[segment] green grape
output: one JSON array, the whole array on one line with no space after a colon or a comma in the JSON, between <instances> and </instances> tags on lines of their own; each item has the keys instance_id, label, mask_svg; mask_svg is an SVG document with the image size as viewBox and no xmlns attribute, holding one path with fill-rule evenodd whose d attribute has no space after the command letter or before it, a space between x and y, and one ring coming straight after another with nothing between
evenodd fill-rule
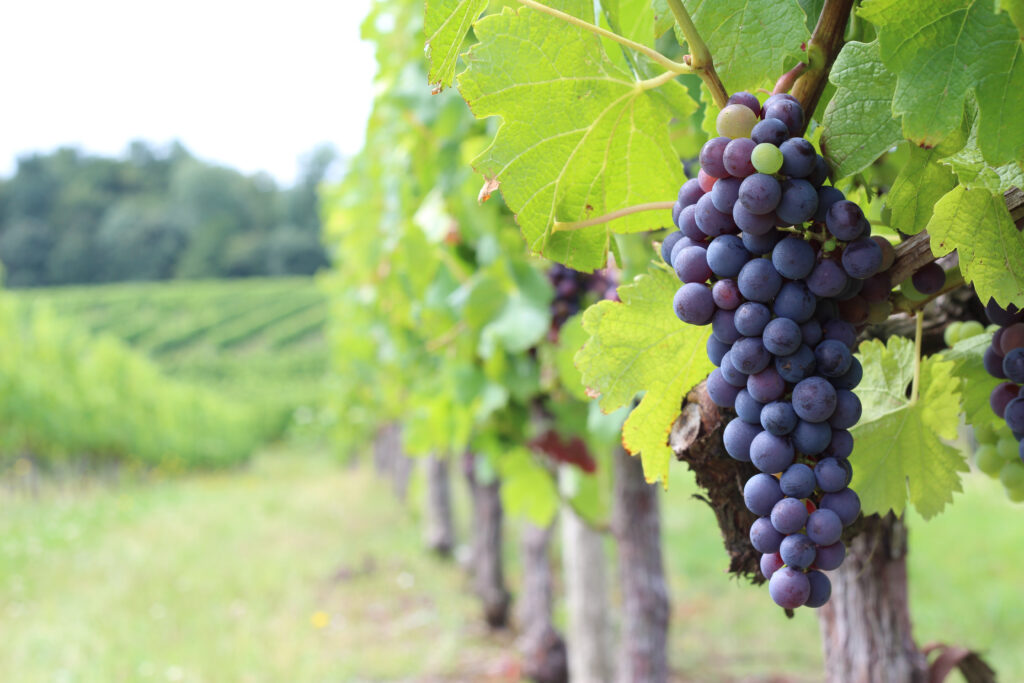
<instances>
[{"instance_id":1,"label":"green grape","mask_svg":"<svg viewBox=\"0 0 1024 683\"><path fill-rule=\"evenodd\" d=\"M755 146L751 153L751 163L758 172L770 175L778 172L783 163L783 155L780 149L771 143L764 142Z\"/></svg>"},{"instance_id":2,"label":"green grape","mask_svg":"<svg viewBox=\"0 0 1024 683\"><path fill-rule=\"evenodd\" d=\"M961 323L960 332L958 341L971 338L983 334L985 330L983 326L980 322L974 320L970 320Z\"/></svg>"},{"instance_id":3,"label":"green grape","mask_svg":"<svg viewBox=\"0 0 1024 683\"><path fill-rule=\"evenodd\" d=\"M1008 492L1014 492L1019 493L1024 492L1024 465L1019 459L1014 461L1007 463L1002 467L999 473L999 478Z\"/></svg>"},{"instance_id":4,"label":"green grape","mask_svg":"<svg viewBox=\"0 0 1024 683\"><path fill-rule=\"evenodd\" d=\"M1019 445L1015 438L1011 435L1004 435L999 440L996 445L997 450L1001 458L1005 461L1019 461Z\"/></svg>"},{"instance_id":5,"label":"green grape","mask_svg":"<svg viewBox=\"0 0 1024 683\"><path fill-rule=\"evenodd\" d=\"M1019 503L1024 502L1024 488L1014 489L1007 488L1006 491L1008 497L1012 502Z\"/></svg>"},{"instance_id":6,"label":"green grape","mask_svg":"<svg viewBox=\"0 0 1024 683\"><path fill-rule=\"evenodd\" d=\"M756 114L747 106L739 104L731 104L722 109L716 120L716 128L719 135L733 139L749 136L758 119Z\"/></svg>"},{"instance_id":7,"label":"green grape","mask_svg":"<svg viewBox=\"0 0 1024 683\"><path fill-rule=\"evenodd\" d=\"M975 463L979 470L992 477L997 477L1001 469L1006 463L1004 459L998 454L996 447L990 444L986 444L979 447L975 453Z\"/></svg>"},{"instance_id":8,"label":"green grape","mask_svg":"<svg viewBox=\"0 0 1024 683\"><path fill-rule=\"evenodd\" d=\"M992 422L987 422L973 426L975 439L980 444L990 444L994 446L998 439Z\"/></svg>"},{"instance_id":9,"label":"green grape","mask_svg":"<svg viewBox=\"0 0 1024 683\"><path fill-rule=\"evenodd\" d=\"M946 328L943 333L943 339L946 346L951 347L955 345L962 337L962 328L963 324L959 321L952 321Z\"/></svg>"},{"instance_id":10,"label":"green grape","mask_svg":"<svg viewBox=\"0 0 1024 683\"><path fill-rule=\"evenodd\" d=\"M909 276L900 285L901 293L908 299L915 302L924 300L928 298L928 295L923 294L916 289L913 285Z\"/></svg>"},{"instance_id":11,"label":"green grape","mask_svg":"<svg viewBox=\"0 0 1024 683\"><path fill-rule=\"evenodd\" d=\"M885 322L892 313L893 309L892 303L888 300L871 303L869 306L868 322L874 324Z\"/></svg>"}]
</instances>

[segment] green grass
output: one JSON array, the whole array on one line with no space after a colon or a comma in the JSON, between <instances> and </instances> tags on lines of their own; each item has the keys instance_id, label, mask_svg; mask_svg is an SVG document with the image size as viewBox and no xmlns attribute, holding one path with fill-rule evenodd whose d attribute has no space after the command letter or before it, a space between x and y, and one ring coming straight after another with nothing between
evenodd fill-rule
<instances>
[{"instance_id":1,"label":"green grass","mask_svg":"<svg viewBox=\"0 0 1024 683\"><path fill-rule=\"evenodd\" d=\"M48 484L33 498L10 474L0 513L0 670L20 681L144 681L148 680L357 681L515 680L514 634L486 634L461 569L423 553L415 505L403 508L367 467L347 468L311 453L277 452L259 457L249 469L111 486L97 483ZM724 574L725 558L710 509L692 498L687 474L677 469L673 488L663 499L666 557L672 596L671 659L679 681L821 681L820 638L813 612L802 609L792 621L771 605L765 589L738 583ZM972 476L954 508L929 523L911 517L911 600L919 644L937 640L982 649L1007 681L1024 668L1018 571L1024 557L1014 520L1021 510L1006 501L998 482ZM468 517L461 481L455 482L462 539ZM518 585L518 568L510 561L512 588ZM511 561L516 533L507 533Z\"/></svg>"}]
</instances>

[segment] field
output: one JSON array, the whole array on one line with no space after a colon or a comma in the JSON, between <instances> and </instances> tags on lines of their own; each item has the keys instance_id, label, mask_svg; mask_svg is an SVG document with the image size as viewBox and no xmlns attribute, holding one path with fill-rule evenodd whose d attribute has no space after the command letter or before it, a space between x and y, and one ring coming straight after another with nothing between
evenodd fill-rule
<instances>
[{"instance_id":1,"label":"field","mask_svg":"<svg viewBox=\"0 0 1024 683\"><path fill-rule=\"evenodd\" d=\"M20 681L279 681L409 681L517 681L513 633L489 634L482 629L462 571L423 552L415 513L418 491L414 484L409 507L402 507L365 464L347 469L316 453L291 450L263 453L248 470L108 485L96 481L45 482L34 495L24 482L10 478L0 523L0 620L5 626L0 668ZM815 681L821 678L820 640L813 613L802 609L792 622L771 606L762 591L726 578L720 542L709 508L692 498L693 487L678 470L675 485L664 498L666 561L672 584L671 660L679 681ZM1024 558L1016 529L1004 522L1015 513L995 481L970 476L962 501L929 524L911 517L911 600L920 644L937 640L990 648L986 653L1008 681L1024 667L1024 654L1013 636L1024 628L1024 614L1018 609L1019 571ZM461 539L465 539L467 512L461 482L456 482ZM949 544L977 562L949 562ZM510 561L516 533L509 528ZM519 573L514 565L509 573L515 587Z\"/></svg>"},{"instance_id":2,"label":"field","mask_svg":"<svg viewBox=\"0 0 1024 683\"><path fill-rule=\"evenodd\" d=\"M99 286L14 290L9 296L51 307L59 316L95 332L114 336L148 355L175 378L213 388L265 411L267 419L279 422L280 431L287 427L299 408L299 421L313 419L322 394L327 355L323 332L326 315L326 300L311 277L146 283L123 283Z\"/></svg>"}]
</instances>

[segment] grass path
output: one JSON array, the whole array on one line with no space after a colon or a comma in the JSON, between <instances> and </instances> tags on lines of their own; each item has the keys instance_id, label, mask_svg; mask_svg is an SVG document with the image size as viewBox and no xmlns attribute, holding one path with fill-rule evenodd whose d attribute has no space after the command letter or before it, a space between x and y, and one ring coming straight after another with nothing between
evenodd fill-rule
<instances>
[{"instance_id":1,"label":"grass path","mask_svg":"<svg viewBox=\"0 0 1024 683\"><path fill-rule=\"evenodd\" d=\"M0 491L0 670L5 681L515 681L514 635L484 633L461 570L422 553L417 520L367 468L345 469L326 458L296 452L261 455L248 470L163 481L46 490L39 498ZM673 625L671 635L673 667L696 681L820 681L821 654L816 621L808 609L789 622L770 603L766 591L736 583L721 572L725 563L710 510L690 497L686 474L678 470L672 491L664 498L666 559L672 580ZM911 517L911 599L920 643L942 640L984 649L1008 681L1024 669L1020 568L1024 559L1019 523L1024 511L1006 502L997 482L971 477L966 493L952 511L927 524ZM466 524L465 502L460 498L460 520Z\"/></svg>"}]
</instances>

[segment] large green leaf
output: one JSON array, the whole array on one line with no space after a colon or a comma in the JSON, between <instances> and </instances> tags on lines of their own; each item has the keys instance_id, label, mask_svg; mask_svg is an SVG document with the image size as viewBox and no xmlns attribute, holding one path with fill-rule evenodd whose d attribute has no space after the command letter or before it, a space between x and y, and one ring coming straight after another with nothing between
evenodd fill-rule
<instances>
[{"instance_id":1,"label":"large green leaf","mask_svg":"<svg viewBox=\"0 0 1024 683\"><path fill-rule=\"evenodd\" d=\"M899 173L885 201L892 212L890 223L893 227L909 235L916 234L925 228L932 215L935 203L956 185L956 179L948 167L938 163L939 153L937 148L925 149L915 146L911 146L909 159Z\"/></svg>"},{"instance_id":2,"label":"large green leaf","mask_svg":"<svg viewBox=\"0 0 1024 683\"><path fill-rule=\"evenodd\" d=\"M863 379L856 391L864 406L860 423L851 430L856 440L851 459L855 471L851 487L860 495L864 512L885 514L889 509L900 515L909 501L923 517L928 518L940 512L952 499L953 492L961 490L960 473L969 470L963 455L942 440L953 440L957 435L959 404L959 379L953 375L954 364L934 356L921 362L919 396L914 403L907 396L914 374L914 344L902 337L892 337L886 346L877 340L862 343L858 355L864 367Z\"/></svg>"},{"instance_id":3,"label":"large green leaf","mask_svg":"<svg viewBox=\"0 0 1024 683\"><path fill-rule=\"evenodd\" d=\"M967 424L977 426L984 423L1004 422L991 409L989 399L991 392L1000 380L993 378L984 368L983 357L986 349L991 345L991 334L980 334L959 342L953 347L942 353L943 358L953 363L953 373L961 382L960 391L962 402L962 408Z\"/></svg>"},{"instance_id":4,"label":"large green leaf","mask_svg":"<svg viewBox=\"0 0 1024 683\"><path fill-rule=\"evenodd\" d=\"M626 206L673 198L684 177L668 136L668 124L672 117L691 114L697 104L686 97L687 111L672 111L631 74L610 61L597 36L534 10L507 8L476 23L476 35L482 41L469 52L467 69L459 78L459 88L477 117L500 116L503 120L493 143L473 164L488 179L497 181L507 204L516 214L530 249L581 271L605 266L611 231L628 232L654 229L670 223L669 211L632 214L611 222L572 231L551 232L555 221L570 222L595 217Z\"/></svg>"},{"instance_id":5,"label":"large green leaf","mask_svg":"<svg viewBox=\"0 0 1024 683\"><path fill-rule=\"evenodd\" d=\"M711 328L686 325L675 316L672 300L679 283L674 274L653 265L647 274L618 289L621 302L604 301L588 309L584 316L584 328L591 337L575 359L587 387L601 394L600 405L606 413L631 403L637 394L643 392L643 397L623 426L623 445L633 454L641 453L646 480L667 482L671 452L666 442L672 423L679 414L683 396L713 370L704 348Z\"/></svg>"},{"instance_id":6,"label":"large green leaf","mask_svg":"<svg viewBox=\"0 0 1024 683\"><path fill-rule=\"evenodd\" d=\"M952 169L961 183L969 188L983 188L994 194L1002 193L1013 187L1024 187L1024 175L1019 164L1013 162L994 167L984 161L983 155L978 146L978 138L980 123L980 117L974 114L966 142L958 151L942 161Z\"/></svg>"},{"instance_id":7,"label":"large green leaf","mask_svg":"<svg viewBox=\"0 0 1024 683\"><path fill-rule=\"evenodd\" d=\"M424 29L426 36L426 48L429 67L428 79L430 84L438 89L452 85L459 51L474 20L481 14L488 4L488 0L426 0L424 14Z\"/></svg>"},{"instance_id":8,"label":"large green leaf","mask_svg":"<svg viewBox=\"0 0 1024 683\"><path fill-rule=\"evenodd\" d=\"M837 86L837 91L825 109L821 147L837 177L842 178L864 169L889 148L902 139L900 123L892 117L891 105L896 79L883 65L879 56L878 40L869 43L850 42L845 45L837 58L830 76L831 82Z\"/></svg>"},{"instance_id":9,"label":"large green leaf","mask_svg":"<svg viewBox=\"0 0 1024 683\"><path fill-rule=\"evenodd\" d=\"M960 268L966 281L972 283L982 301L994 298L1001 305L1024 304L1024 238L1014 225L1001 194L994 195L984 189L968 189L961 185L954 188L936 203L933 215L927 226L931 239L931 249L936 256L945 255L954 249L958 251Z\"/></svg>"},{"instance_id":10,"label":"large green leaf","mask_svg":"<svg viewBox=\"0 0 1024 683\"><path fill-rule=\"evenodd\" d=\"M897 76L897 84L893 100L893 112L902 116L904 135L918 144L929 146L937 144L960 123L964 103L970 92L975 92L981 114L979 146L987 162L998 165L1024 156L1024 126L1020 126L1020 113L1024 108L1024 57L1017 29L1006 14L997 14L993 0L936 0L928 3L915 0L867 0L859 13L880 28L881 60Z\"/></svg>"},{"instance_id":11,"label":"large green leaf","mask_svg":"<svg viewBox=\"0 0 1024 683\"><path fill-rule=\"evenodd\" d=\"M750 90L772 83L781 75L786 59L801 61L805 55L801 48L810 38L804 12L797 0L683 0L685 5L713 57L716 69L727 91Z\"/></svg>"}]
</instances>

